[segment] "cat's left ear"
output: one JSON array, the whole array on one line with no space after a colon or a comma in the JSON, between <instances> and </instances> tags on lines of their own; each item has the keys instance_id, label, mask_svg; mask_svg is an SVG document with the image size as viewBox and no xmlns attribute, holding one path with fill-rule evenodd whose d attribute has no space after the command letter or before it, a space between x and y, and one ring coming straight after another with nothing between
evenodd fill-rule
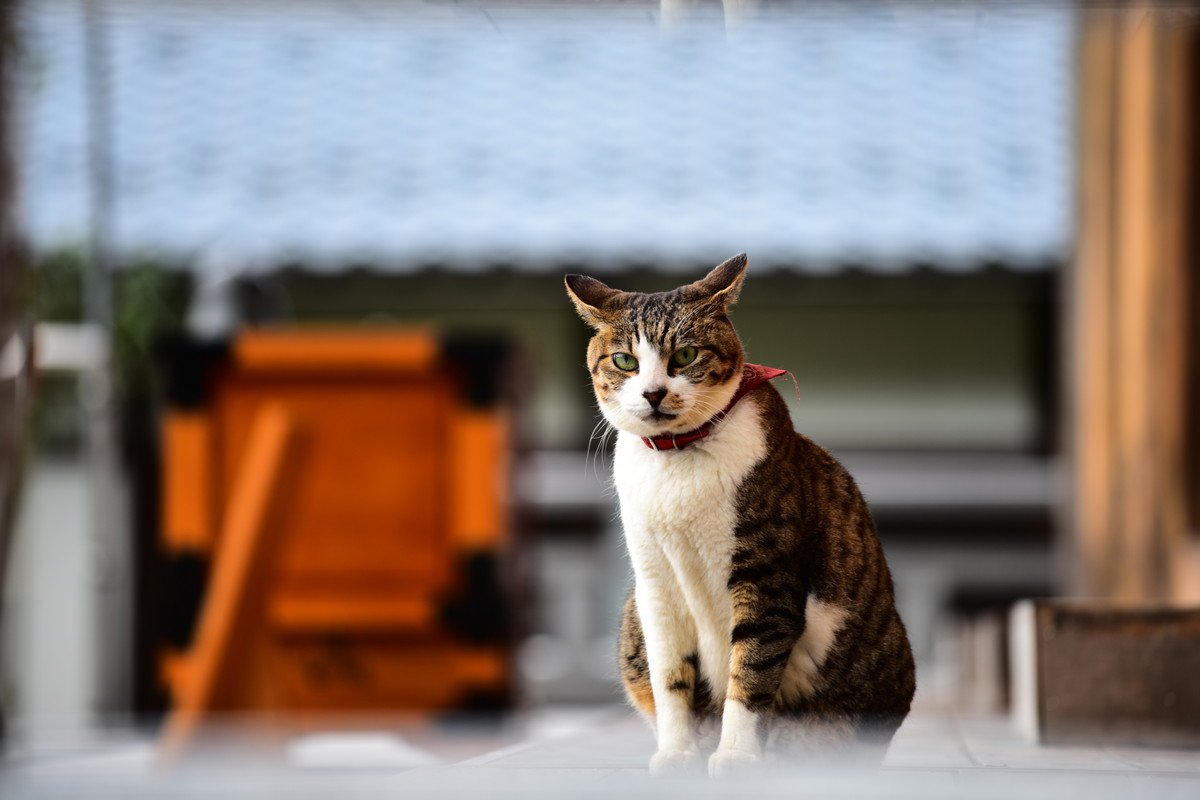
<instances>
[{"instance_id":1,"label":"cat's left ear","mask_svg":"<svg viewBox=\"0 0 1200 800\"><path fill-rule=\"evenodd\" d=\"M690 285L689 288L696 299L706 302L718 302L727 307L736 301L740 293L748 263L748 257L744 252L725 261L713 269L702 279Z\"/></svg>"}]
</instances>

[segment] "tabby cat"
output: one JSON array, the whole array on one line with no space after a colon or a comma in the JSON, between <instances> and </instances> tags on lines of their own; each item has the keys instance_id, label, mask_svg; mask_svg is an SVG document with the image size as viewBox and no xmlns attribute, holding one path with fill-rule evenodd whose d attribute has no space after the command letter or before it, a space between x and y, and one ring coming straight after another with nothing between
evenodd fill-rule
<instances>
[{"instance_id":1,"label":"tabby cat","mask_svg":"<svg viewBox=\"0 0 1200 800\"><path fill-rule=\"evenodd\" d=\"M909 710L915 687L914 664L906 632L895 606L892 580L867 506L851 476L826 450L794 431L786 405L769 380L785 372L746 364L742 345L727 315L744 279L748 259L743 253L719 265L700 281L660 294L617 291L590 277L569 274L564 281L578 313L595 330L586 357L603 417L618 431L613 472L636 583L625 605L619 641L621 676L630 699L656 729L657 749L649 764L654 773L700 765L702 731L719 729L719 740L707 763L710 774L720 776L779 752L867 740L886 745Z\"/></svg>"}]
</instances>

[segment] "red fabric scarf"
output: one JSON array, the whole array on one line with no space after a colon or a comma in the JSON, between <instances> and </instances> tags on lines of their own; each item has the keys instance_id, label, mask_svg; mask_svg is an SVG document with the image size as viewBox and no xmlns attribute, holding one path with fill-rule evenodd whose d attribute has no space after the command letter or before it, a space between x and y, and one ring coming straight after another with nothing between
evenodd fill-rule
<instances>
[{"instance_id":1,"label":"red fabric scarf","mask_svg":"<svg viewBox=\"0 0 1200 800\"><path fill-rule=\"evenodd\" d=\"M684 448L710 435L714 426L726 417L737 403L753 390L773 379L787 374L787 370L746 363L743 368L741 382L736 392L725 408L700 427L692 431L680 434L649 437L642 437L642 441L650 448L658 451Z\"/></svg>"}]
</instances>

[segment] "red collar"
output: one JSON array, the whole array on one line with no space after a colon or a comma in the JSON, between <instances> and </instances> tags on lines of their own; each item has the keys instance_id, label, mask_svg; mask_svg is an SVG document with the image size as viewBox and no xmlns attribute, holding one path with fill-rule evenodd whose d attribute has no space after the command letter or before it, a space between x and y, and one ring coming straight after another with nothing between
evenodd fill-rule
<instances>
[{"instance_id":1,"label":"red collar","mask_svg":"<svg viewBox=\"0 0 1200 800\"><path fill-rule=\"evenodd\" d=\"M725 408L699 428L686 433L642 438L646 446L657 451L677 449L682 449L710 435L714 426L728 415L736 404L754 389L777 377L787 374L786 370L746 363L744 367L740 385L734 395Z\"/></svg>"}]
</instances>

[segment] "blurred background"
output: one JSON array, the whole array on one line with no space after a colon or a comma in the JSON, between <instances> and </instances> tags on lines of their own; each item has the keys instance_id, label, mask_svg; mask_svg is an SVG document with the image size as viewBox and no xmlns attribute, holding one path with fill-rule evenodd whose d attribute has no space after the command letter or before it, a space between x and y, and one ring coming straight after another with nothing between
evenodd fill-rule
<instances>
[{"instance_id":1,"label":"blurred background","mask_svg":"<svg viewBox=\"0 0 1200 800\"><path fill-rule=\"evenodd\" d=\"M793 371L800 394L785 393L797 428L831 449L859 480L878 523L919 665L919 710L1003 713L1009 706L1008 608L1022 597L1179 604L1200 600L1195 202L1196 18L1188 9L1064 4L699 4L641 1L180 2L28 0L5 4L0 242L0 564L3 568L1 691L9 739L20 742L129 723L182 738L213 710L386 713L619 704L614 633L630 575L609 483L609 454L582 362L588 334L565 300L562 273L588 272L626 290L657 291L691 281L733 253L749 252L750 276L734 319L752 360Z\"/></svg>"}]
</instances>

